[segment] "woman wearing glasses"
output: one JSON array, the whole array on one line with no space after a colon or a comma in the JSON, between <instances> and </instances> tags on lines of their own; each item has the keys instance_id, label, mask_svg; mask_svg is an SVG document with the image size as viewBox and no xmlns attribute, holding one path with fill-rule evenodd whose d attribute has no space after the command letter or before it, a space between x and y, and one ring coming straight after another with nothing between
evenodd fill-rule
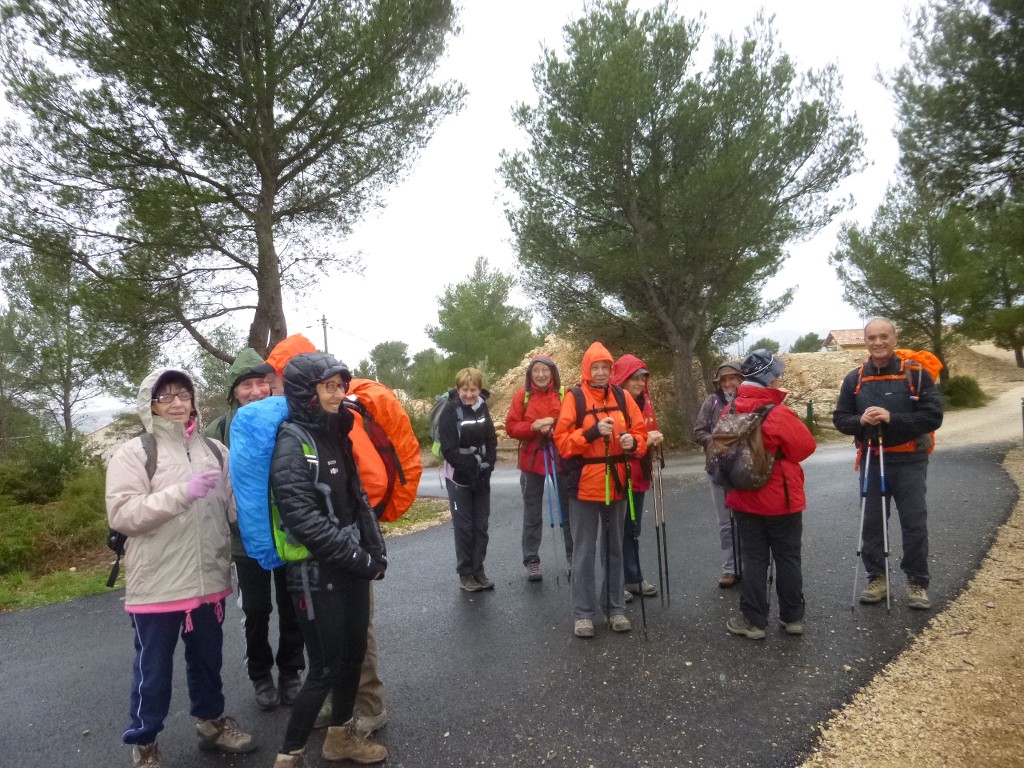
<instances>
[{"instance_id":1,"label":"woman wearing glasses","mask_svg":"<svg viewBox=\"0 0 1024 768\"><path fill-rule=\"evenodd\" d=\"M233 719L225 716L221 672L225 597L231 593L229 521L234 521L234 505L227 473L227 451L221 443L200 434L193 381L182 370L160 369L150 374L139 387L138 412L151 441L138 436L122 445L107 465L106 504L110 527L125 534L125 608L131 617L136 653L133 668L130 723L122 738L133 747L133 764L147 768L160 766L156 740L169 710L174 652L179 634L183 638L191 714L197 718L198 748L241 754L256 749L250 735L240 731Z\"/></svg>"},{"instance_id":2,"label":"woman wearing glasses","mask_svg":"<svg viewBox=\"0 0 1024 768\"><path fill-rule=\"evenodd\" d=\"M362 764L382 762L388 755L386 747L362 737L351 720L367 643L370 597L369 581L383 578L387 565L385 546L374 511L370 507L355 467L349 433L353 425L353 414L342 405L351 376L347 369L327 353L307 353L294 356L282 372L289 415L278 433L269 478L283 524L290 537L308 549L308 559L286 563L286 579L309 656L309 671L294 703L274 768L301 768L306 744L327 695L332 695L331 721L323 746L322 757L328 761L350 760Z\"/></svg>"}]
</instances>

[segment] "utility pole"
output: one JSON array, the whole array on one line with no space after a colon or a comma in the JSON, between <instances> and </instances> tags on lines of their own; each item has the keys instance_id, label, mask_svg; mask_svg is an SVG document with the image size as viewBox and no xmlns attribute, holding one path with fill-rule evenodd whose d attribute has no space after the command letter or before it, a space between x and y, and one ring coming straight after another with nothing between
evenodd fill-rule
<instances>
[{"instance_id":1,"label":"utility pole","mask_svg":"<svg viewBox=\"0 0 1024 768\"><path fill-rule=\"evenodd\" d=\"M323 328L323 334L324 340L323 349L324 353L328 353L327 328L327 320L324 314L321 319L321 323Z\"/></svg>"}]
</instances>

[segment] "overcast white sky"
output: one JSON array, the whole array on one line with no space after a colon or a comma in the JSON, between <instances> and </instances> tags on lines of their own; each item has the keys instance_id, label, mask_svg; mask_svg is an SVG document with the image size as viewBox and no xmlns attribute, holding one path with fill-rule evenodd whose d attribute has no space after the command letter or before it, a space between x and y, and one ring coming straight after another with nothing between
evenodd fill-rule
<instances>
[{"instance_id":1,"label":"overcast white sky","mask_svg":"<svg viewBox=\"0 0 1024 768\"><path fill-rule=\"evenodd\" d=\"M384 208L371 214L339 249L362 252L365 275L346 274L325 279L301 297L286 299L289 332L303 332L321 347L325 339L321 319L326 317L328 349L350 365L356 365L378 343L391 340L406 341L411 355L432 345L423 328L437 321L437 300L447 285L465 280L478 256L485 256L492 266L514 275L517 265L501 203L508 195L496 171L501 150L525 147L525 138L512 123L511 108L515 103L536 101L531 72L543 46L561 48L563 24L582 13L585 0L462 0L461 35L453 39L440 76L461 81L469 91L463 111L445 121L401 184L390 191ZM872 166L845 184L840 194L855 196L856 207L808 243L791 243L787 265L766 290L773 297L789 286L798 286L793 304L774 325L748 330L747 343L766 335L781 341L785 350L796 337L813 330L824 338L829 329L859 326L858 314L842 302L841 291L826 258L834 250L839 221L852 219L866 225L882 198L896 163L895 114L890 95L876 79L878 71L890 72L905 60L906 9L919 7L923 0L862 0L856 4L814 0L678 0L678 13L687 17L705 14L707 31L704 44L710 47L714 34L740 36L761 8L774 17L779 43L803 71L835 62L843 75L843 102L858 117L866 136L866 155ZM633 9L654 7L654 0L631 0ZM529 306L528 296L514 297L521 306Z\"/></svg>"},{"instance_id":2,"label":"overcast white sky","mask_svg":"<svg viewBox=\"0 0 1024 768\"><path fill-rule=\"evenodd\" d=\"M461 80L469 91L464 110L444 122L403 183L388 194L386 207L363 222L343 247L364 253L365 276L347 275L324 282L318 295L310 295L288 312L290 332L304 332L320 346L324 341L320 317L327 317L329 350L353 366L378 342L393 340L407 341L411 354L431 346L423 327L437 321L437 300L447 285L466 279L478 255L509 274L516 271L515 255L500 199L507 194L496 171L501 150L525 146L525 138L513 125L510 114L513 103L536 101L530 72L543 46L560 47L562 25L582 12L583 0L464 0L461 35L452 41L442 76ZM892 133L896 120L891 96L875 78L879 69L888 73L905 60L906 3L899 0L863 0L857 3L786 0L755 2L744 0L682 0L677 9L687 17L705 13L708 46L714 34L739 36L761 8L773 15L780 44L802 71L835 62L843 75L843 102L859 119L866 136L866 154L872 165L844 186L843 193L855 195L856 207L840 219L868 223L890 180L899 154ZM784 351L796 337L812 330L824 337L829 329L859 326L859 314L842 302L841 291L826 258L835 247L838 222L809 242L792 244L786 267L768 287L770 296L796 284L795 302L773 325L748 331L747 343L765 335L782 341ZM656 4L650 0L633 0L631 8L646 8Z\"/></svg>"}]
</instances>

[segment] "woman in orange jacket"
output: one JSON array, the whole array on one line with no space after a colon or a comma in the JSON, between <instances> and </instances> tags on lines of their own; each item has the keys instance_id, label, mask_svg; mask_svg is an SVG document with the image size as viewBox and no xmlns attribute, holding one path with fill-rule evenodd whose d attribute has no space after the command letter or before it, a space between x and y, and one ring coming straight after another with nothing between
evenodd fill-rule
<instances>
[{"instance_id":1,"label":"woman in orange jacket","mask_svg":"<svg viewBox=\"0 0 1024 768\"><path fill-rule=\"evenodd\" d=\"M584 355L581 367L582 384L566 393L555 427L554 440L559 453L575 467L569 483L569 506L574 545L573 558L572 598L575 636L586 638L594 635L593 619L598 607L595 567L596 543L603 523L604 531L602 553L603 568L601 592L612 631L625 632L632 628L624 613L622 547L627 482L626 463L632 455L642 456L646 452L647 428L643 416L633 399L610 383L613 357L601 343L595 341Z\"/></svg>"}]
</instances>

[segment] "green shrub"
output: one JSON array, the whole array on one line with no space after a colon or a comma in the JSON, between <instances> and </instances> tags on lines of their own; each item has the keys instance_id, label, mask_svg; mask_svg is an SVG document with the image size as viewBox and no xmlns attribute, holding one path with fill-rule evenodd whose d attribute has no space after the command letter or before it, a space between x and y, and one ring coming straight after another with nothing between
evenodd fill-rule
<instances>
[{"instance_id":1,"label":"green shrub","mask_svg":"<svg viewBox=\"0 0 1024 768\"><path fill-rule=\"evenodd\" d=\"M945 405L951 408L973 408L980 407L986 404L990 398L983 392L975 379L969 376L953 376L940 383L939 389Z\"/></svg>"},{"instance_id":2,"label":"green shrub","mask_svg":"<svg viewBox=\"0 0 1024 768\"><path fill-rule=\"evenodd\" d=\"M420 445L427 448L433 445L430 437L429 416L429 412L419 412L406 408L414 433Z\"/></svg>"},{"instance_id":3,"label":"green shrub","mask_svg":"<svg viewBox=\"0 0 1024 768\"><path fill-rule=\"evenodd\" d=\"M9 497L0 497L0 573L19 571L42 573L47 571L51 563L61 563L74 555L94 548L105 540L107 526L104 497L105 491L105 471L101 465L87 465L69 480L59 501L46 504L19 504Z\"/></svg>"},{"instance_id":4,"label":"green shrub","mask_svg":"<svg viewBox=\"0 0 1024 768\"><path fill-rule=\"evenodd\" d=\"M81 442L76 440L56 442L40 440L27 441L17 458L0 464L0 495L8 495L19 503L36 504L45 504L59 497L64 488L64 483L85 464L85 456Z\"/></svg>"}]
</instances>

